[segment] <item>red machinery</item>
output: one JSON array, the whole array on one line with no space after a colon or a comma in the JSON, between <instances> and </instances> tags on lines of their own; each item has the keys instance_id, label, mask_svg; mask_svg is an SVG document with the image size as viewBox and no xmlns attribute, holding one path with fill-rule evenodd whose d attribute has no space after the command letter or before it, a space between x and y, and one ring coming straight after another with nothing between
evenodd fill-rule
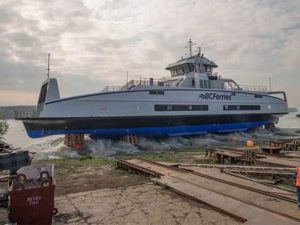
<instances>
[{"instance_id":1,"label":"red machinery","mask_svg":"<svg viewBox=\"0 0 300 225\"><path fill-rule=\"evenodd\" d=\"M58 210L54 206L54 201L55 181L53 177L48 175L50 174L46 171L42 171L40 175L39 179L26 179L26 176L23 174L19 174L16 179L13 180L9 188L9 204L12 220L19 225L26 225L30 224L35 225L51 225L52 221L52 216L56 214Z\"/></svg>"}]
</instances>

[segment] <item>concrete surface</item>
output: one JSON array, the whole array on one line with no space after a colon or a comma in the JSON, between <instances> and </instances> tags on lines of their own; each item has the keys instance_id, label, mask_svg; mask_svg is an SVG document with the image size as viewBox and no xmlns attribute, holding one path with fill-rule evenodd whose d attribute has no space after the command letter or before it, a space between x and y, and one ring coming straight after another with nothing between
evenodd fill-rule
<instances>
[{"instance_id":1,"label":"concrete surface","mask_svg":"<svg viewBox=\"0 0 300 225\"><path fill-rule=\"evenodd\" d=\"M224 225L231 225L240 224L242 223L228 216L218 212L206 205L189 200L173 192L148 182L147 184L125 188L111 189L100 189L93 191L70 194L62 196L56 198L56 206L60 213L54 217L54 225L70 224L87 224L92 225L105 224L114 225L112 224L132 225L137 224L141 225L145 224L162 225L176 225L180 224L185 225L193 225L197 224L208 225L213 225L217 224Z\"/></svg>"}]
</instances>

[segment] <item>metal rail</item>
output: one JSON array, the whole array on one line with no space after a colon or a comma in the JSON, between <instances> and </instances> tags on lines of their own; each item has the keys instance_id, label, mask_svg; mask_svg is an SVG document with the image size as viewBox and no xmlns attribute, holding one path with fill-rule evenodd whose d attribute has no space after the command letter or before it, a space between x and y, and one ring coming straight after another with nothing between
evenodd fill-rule
<instances>
[{"instance_id":1,"label":"metal rail","mask_svg":"<svg viewBox=\"0 0 300 225\"><path fill-rule=\"evenodd\" d=\"M240 174L235 173L229 170L223 170L223 172L228 174L234 176L244 179L251 180L255 182L260 183L264 185L283 190L289 192L294 195L296 194L296 191L289 189L278 186L274 186L273 184L261 182L260 181L256 181L250 178L242 176L240 176ZM272 193L274 193L273 191Z\"/></svg>"},{"instance_id":2,"label":"metal rail","mask_svg":"<svg viewBox=\"0 0 300 225\"><path fill-rule=\"evenodd\" d=\"M188 173L191 173L198 176L213 180L223 183L238 187L244 189L257 193L263 194L272 197L284 200L290 202L295 203L298 202L294 199L293 199L283 196L271 193L272 192L265 191L258 189L239 184L225 180L207 175L199 172L195 172L195 171L182 168L168 166L157 162L146 159L140 158L138 156L138 159L154 165L164 167L172 170L177 171Z\"/></svg>"},{"instance_id":3,"label":"metal rail","mask_svg":"<svg viewBox=\"0 0 300 225\"><path fill-rule=\"evenodd\" d=\"M295 204L296 200L286 197L268 192L257 189L227 181L207 175L202 174L198 172L188 170L181 168L172 167L167 165L160 164L160 163L145 159L141 158L138 158L138 159L147 163L162 167L167 168L171 170L183 173L190 173L201 177L219 182L230 185L250 191L261 194L280 199ZM175 176L170 176L176 179L184 181L196 186L206 189L225 196L255 207L260 208L266 211L294 220L300 222L300 218L297 218L268 208L254 204L229 195L212 190L211 190L200 185L194 183L190 181L179 178ZM135 169L142 168L144 173L145 172L149 174L153 173L153 172L158 174L160 173L155 172L150 169L147 169L129 162L121 160L123 161L120 162L126 162L126 165L131 166L133 165ZM164 175L160 174L160 176Z\"/></svg>"},{"instance_id":4,"label":"metal rail","mask_svg":"<svg viewBox=\"0 0 300 225\"><path fill-rule=\"evenodd\" d=\"M262 172L260 171L272 172L272 170L275 174L276 172L283 173L281 172L294 173L295 171L295 169L290 167L267 167L257 166L239 165L220 164L193 164L177 163L173 163L168 165L175 167L182 166L188 167L193 166L201 168L209 168L228 169L237 169L242 171L247 170L255 172L255 171Z\"/></svg>"},{"instance_id":5,"label":"metal rail","mask_svg":"<svg viewBox=\"0 0 300 225\"><path fill-rule=\"evenodd\" d=\"M258 153L257 155L258 159L257 157L258 160L262 158L268 157L272 157L282 159L287 159L287 160L295 158L296 157L285 155L279 155L267 153ZM242 151L243 150L240 150L232 148L222 148L222 147L219 149L225 151L223 150L230 151L236 153L243 154ZM289 168L294 170L295 172L295 169L291 167L290 168L287 164L286 166L282 165L282 168ZM219 150L217 149L213 149L215 150L211 150L214 151ZM290 160L291 161L296 161L294 160Z\"/></svg>"},{"instance_id":6,"label":"metal rail","mask_svg":"<svg viewBox=\"0 0 300 225\"><path fill-rule=\"evenodd\" d=\"M283 200L293 203L297 203L298 202L294 199L280 195L272 193L272 192L265 191L251 187L240 184L239 184L225 180L207 175L202 173L188 170L186 170L198 176L199 176L213 180L223 183L233 186L235 186L239 188L245 189L253 192L262 194L267 195L271 197L274 197Z\"/></svg>"},{"instance_id":7,"label":"metal rail","mask_svg":"<svg viewBox=\"0 0 300 225\"><path fill-rule=\"evenodd\" d=\"M117 168L121 169L125 169L128 170L129 168L133 168L134 170L141 171L141 172L154 177L158 177L163 176L163 174L153 171L137 165L132 163L128 162L127 161L118 159L117 164Z\"/></svg>"},{"instance_id":8,"label":"metal rail","mask_svg":"<svg viewBox=\"0 0 300 225\"><path fill-rule=\"evenodd\" d=\"M199 176L216 181L230 185L234 186L251 191L257 193L259 193L280 199L291 202L292 203L296 203L298 202L294 199L289 198L284 196L279 195L269 192L258 189L251 187L246 186L241 184L239 184L225 180L207 175L199 172L196 172L192 170L181 168L176 167L172 167L165 165L149 160L141 158L137 158L139 159L155 165L160 166L173 170L183 172L191 173L195 175Z\"/></svg>"},{"instance_id":9,"label":"metal rail","mask_svg":"<svg viewBox=\"0 0 300 225\"><path fill-rule=\"evenodd\" d=\"M271 95L278 95L278 94L282 95L283 99L282 98L280 98L286 102L287 102L287 100L286 93L282 91L271 91L266 94Z\"/></svg>"}]
</instances>

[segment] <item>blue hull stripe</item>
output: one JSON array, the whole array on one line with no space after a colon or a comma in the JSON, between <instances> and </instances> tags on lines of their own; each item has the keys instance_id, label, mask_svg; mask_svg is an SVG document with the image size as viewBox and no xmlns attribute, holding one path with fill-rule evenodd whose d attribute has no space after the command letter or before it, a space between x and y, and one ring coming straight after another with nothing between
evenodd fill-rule
<instances>
[{"instance_id":1,"label":"blue hull stripe","mask_svg":"<svg viewBox=\"0 0 300 225\"><path fill-rule=\"evenodd\" d=\"M133 135L149 137L177 136L195 135L209 133L221 133L241 131L246 131L246 130L261 126L265 124L269 123L269 121L262 121L258 122L248 122L234 123L220 124L198 125L181 126L161 127L133 128L125 128L103 129L85 129L63 130L28 130L27 133L29 137L33 138L37 138L51 135L68 134L89 134L93 137L118 137L128 135Z\"/></svg>"}]
</instances>

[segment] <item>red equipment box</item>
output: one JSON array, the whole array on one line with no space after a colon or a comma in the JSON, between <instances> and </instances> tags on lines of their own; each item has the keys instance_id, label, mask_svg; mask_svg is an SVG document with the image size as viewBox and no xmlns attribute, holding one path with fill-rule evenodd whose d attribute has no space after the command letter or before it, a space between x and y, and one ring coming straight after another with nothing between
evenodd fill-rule
<instances>
[{"instance_id":1,"label":"red equipment box","mask_svg":"<svg viewBox=\"0 0 300 225\"><path fill-rule=\"evenodd\" d=\"M53 177L49 177L49 174L46 172L42 172L39 180L26 180L26 176L23 174L18 175L17 179L13 180L11 185L9 188L9 203L12 220L19 225L51 225L52 221L52 216L56 214L58 210L54 206L55 181ZM43 174L47 174L47 177L43 177Z\"/></svg>"}]
</instances>

